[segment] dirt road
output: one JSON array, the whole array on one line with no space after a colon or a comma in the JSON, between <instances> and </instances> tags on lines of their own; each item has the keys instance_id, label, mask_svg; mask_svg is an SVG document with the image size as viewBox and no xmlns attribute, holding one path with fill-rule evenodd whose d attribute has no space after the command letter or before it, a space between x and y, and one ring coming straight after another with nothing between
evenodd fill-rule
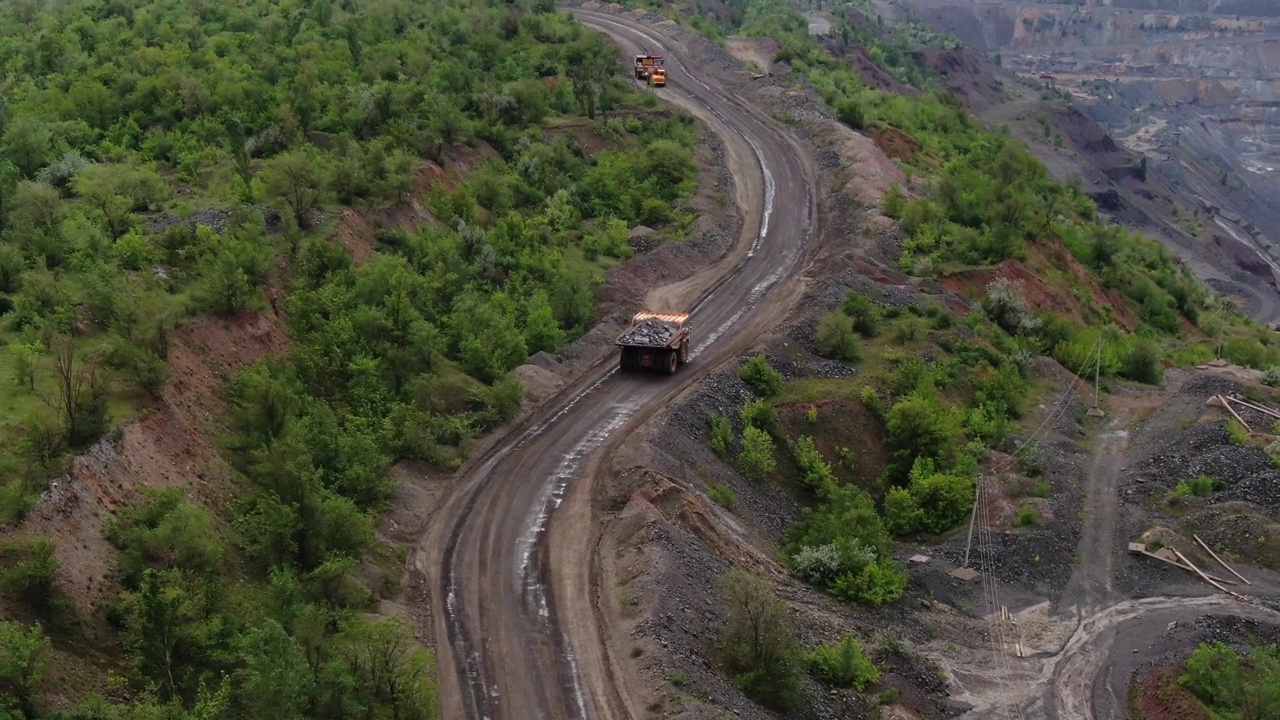
<instances>
[{"instance_id":1,"label":"dirt road","mask_svg":"<svg viewBox=\"0 0 1280 720\"><path fill-rule=\"evenodd\" d=\"M1113 420L1108 429L1097 436L1090 469L1086 478L1082 531L1077 553L1079 559L1059 604L1062 609L1073 608L1078 619L1102 609L1113 599L1113 576L1114 555L1117 550L1116 534L1119 501L1117 494L1121 471L1125 464L1129 433L1122 421Z\"/></svg>"},{"instance_id":2,"label":"dirt road","mask_svg":"<svg viewBox=\"0 0 1280 720\"><path fill-rule=\"evenodd\" d=\"M1030 611L1019 620L1022 625L1040 628L1040 638L1026 658L1006 659L1007 671L996 677L983 674L984 665L956 664L951 670L964 679L953 687L953 696L974 706L964 717L973 720L1003 717L1046 718L1053 720L1122 720L1129 717L1127 688L1134 671L1149 659L1157 641L1179 623L1190 623L1207 614L1230 615L1280 624L1280 614L1266 605L1280 597L1280 586L1270 574L1253 568L1253 586L1234 589L1248 597L1246 601L1233 599L1189 578L1182 594L1126 600L1115 588L1117 556L1126 551L1126 539L1119 534L1120 487L1137 448L1149 444L1151 439L1170 430L1166 425L1139 421L1135 414L1121 410L1099 431L1085 481L1083 523L1074 570L1057 605L1057 612L1044 616ZM1162 396L1171 397L1185 380L1186 376L1165 386Z\"/></svg>"},{"instance_id":3,"label":"dirt road","mask_svg":"<svg viewBox=\"0 0 1280 720\"><path fill-rule=\"evenodd\" d=\"M816 222L815 171L809 156L783 127L681 62L682 47L654 28L613 15L574 10L583 22L613 37L629 54L644 50L666 56L669 79L662 96L703 118L724 141L745 221L743 234L732 252L712 268L680 284L650 294L656 310L690 310L695 336L691 363L674 377L619 375L611 362L600 363L465 467L453 495L437 515L442 519L415 551L413 563L432 578L433 606L436 610L442 718L598 718L631 717L595 624L592 593L555 590L575 586L591 556L590 492L573 492L565 508L560 507L589 460L616 431L647 418L680 390L757 336L796 293L804 248ZM548 548L548 527L567 521L581 523L558 534L571 540Z\"/></svg>"}]
</instances>

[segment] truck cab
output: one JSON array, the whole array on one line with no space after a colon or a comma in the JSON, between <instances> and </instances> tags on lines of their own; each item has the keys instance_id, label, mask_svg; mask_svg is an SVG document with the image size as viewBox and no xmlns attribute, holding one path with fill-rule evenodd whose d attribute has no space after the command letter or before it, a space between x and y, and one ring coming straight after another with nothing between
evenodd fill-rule
<instances>
[{"instance_id":1,"label":"truck cab","mask_svg":"<svg viewBox=\"0 0 1280 720\"><path fill-rule=\"evenodd\" d=\"M653 85L652 75L657 71L661 71L663 84L665 84L665 69L662 67L664 59L662 55L656 55L644 54L635 56L635 63L634 67L635 79L644 81L648 81Z\"/></svg>"}]
</instances>

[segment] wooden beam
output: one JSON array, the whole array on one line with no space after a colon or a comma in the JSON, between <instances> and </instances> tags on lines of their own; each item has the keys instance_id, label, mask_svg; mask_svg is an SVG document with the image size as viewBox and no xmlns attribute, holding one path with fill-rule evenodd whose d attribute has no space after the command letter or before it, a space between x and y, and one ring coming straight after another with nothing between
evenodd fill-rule
<instances>
[{"instance_id":1,"label":"wooden beam","mask_svg":"<svg viewBox=\"0 0 1280 720\"><path fill-rule=\"evenodd\" d=\"M1244 428L1248 432L1252 433L1250 426L1242 419L1230 405L1229 403L1224 403L1224 406L1228 411Z\"/></svg>"},{"instance_id":2,"label":"wooden beam","mask_svg":"<svg viewBox=\"0 0 1280 720\"><path fill-rule=\"evenodd\" d=\"M1177 561L1166 558L1151 552L1143 551L1142 554L1174 566L1188 572L1196 572L1193 568ZM1234 581L1228 580L1209 574L1205 575L1216 582L1234 585L1239 585ZM1172 552L1177 553L1176 549L1169 548Z\"/></svg>"},{"instance_id":3,"label":"wooden beam","mask_svg":"<svg viewBox=\"0 0 1280 720\"><path fill-rule=\"evenodd\" d=\"M1221 565L1247 585L1252 585L1251 582L1226 563L1197 535L1192 536L1200 546Z\"/></svg>"},{"instance_id":4,"label":"wooden beam","mask_svg":"<svg viewBox=\"0 0 1280 720\"><path fill-rule=\"evenodd\" d=\"M1225 396L1228 400L1271 416L1280 420L1280 412L1271 409L1243 398L1235 395Z\"/></svg>"},{"instance_id":5,"label":"wooden beam","mask_svg":"<svg viewBox=\"0 0 1280 720\"><path fill-rule=\"evenodd\" d=\"M1197 567L1174 547L1173 551L1179 559L1192 569L1207 582L1224 592L1240 600L1245 600L1245 598L1215 581Z\"/></svg>"}]
</instances>

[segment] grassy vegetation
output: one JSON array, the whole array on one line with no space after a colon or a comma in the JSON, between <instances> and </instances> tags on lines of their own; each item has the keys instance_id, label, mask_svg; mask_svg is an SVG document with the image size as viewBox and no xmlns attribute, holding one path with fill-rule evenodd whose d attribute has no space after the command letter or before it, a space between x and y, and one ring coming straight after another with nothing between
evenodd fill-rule
<instances>
[{"instance_id":1,"label":"grassy vegetation","mask_svg":"<svg viewBox=\"0 0 1280 720\"><path fill-rule=\"evenodd\" d=\"M1210 711L1212 718L1223 720L1248 720L1280 716L1280 645L1256 645L1246 655L1217 641L1201 645L1186 662L1186 671L1179 679L1179 683L1193 693Z\"/></svg>"},{"instance_id":2,"label":"grassy vegetation","mask_svg":"<svg viewBox=\"0 0 1280 720\"><path fill-rule=\"evenodd\" d=\"M978 468L988 448L1001 448L1037 386L1030 372L1036 355L1049 355L1073 371L1160 385L1166 364L1200 362L1217 355L1258 368L1273 366L1279 349L1273 336L1202 285L1157 242L1099 218L1094 203L1074 187L1053 182L1042 164L1007 134L985 130L908 55L923 43L947 44L913 26L874 25L860 30L836 20L835 35L846 48L859 43L885 71L922 91L908 98L863 83L856 72L808 36L806 20L791 6L770 0L747 3L732 31L769 36L782 45L775 61L789 63L792 78L813 84L841 121L857 130L891 129L906 134L920 149L904 163L910 184L891 188L883 203L884 214L899 220L905 239L898 263L903 270L921 277L969 272L1012 260L1025 262L1051 288L1081 300L1082 314L1069 316L1035 308L1019 284L999 277L982 289L978 311L958 321L940 307L890 308L855 293L817 324L818 352L861 367L856 379L803 379L768 389L758 366L742 376L775 405L859 398L873 417L891 458L875 482L857 486L841 482L807 437L788 438L762 410L743 408L743 449L738 462L761 477L761 454L790 450L775 472L796 473L813 492L815 504L786 541L796 574L849 600L871 604L892 601L901 594L901 571L887 555L891 536L947 532L962 521L971 505ZM1033 505L1019 513L1018 525L1039 522ZM1126 313L1138 321L1133 332L1120 324ZM726 444L724 420L719 421L716 443ZM1067 271L1063 257L1078 265L1079 272ZM1047 495L1044 482L1029 495Z\"/></svg>"},{"instance_id":3,"label":"grassy vegetation","mask_svg":"<svg viewBox=\"0 0 1280 720\"><path fill-rule=\"evenodd\" d=\"M455 468L472 439L514 415L522 389L506 373L537 350L554 350L580 335L594 320L594 288L604 268L629 256L628 229L641 222L678 239L694 218L685 204L697 175L691 151L699 133L690 117L658 109L652 96L631 91L613 46L544 3L521 7L448 0L409 4L388 0L196 3L156 0L144 4L115 2L13 3L0 10L0 58L7 69L0 123L0 343L6 348L0 388L0 512L17 522L66 459L154 400L165 386L167 356L184 324L265 308L268 281L282 285L295 354L254 365L232 380L232 436L218 439L246 481L232 508L199 508L176 492L150 495L109 519L105 532L121 552L117 596L94 618L76 618L52 582L59 569L47 541L16 543L0 556L7 604L27 623L3 628L0 644L26 675L11 680L1 712L28 718L427 718L436 715L431 658L401 621L366 618L395 579L368 581L361 565L392 566L372 530L391 493L385 470L402 456ZM472 167L419 198L434 219L417 231L379 229L373 258L357 268L332 235L339 207L381 208L417 194L424 161L446 164L460 153ZM55 648L113 667L110 701L89 698L76 710L50 714L44 700ZM211 227L186 222L195 211L226 210ZM87 650L67 627L98 627ZM56 691L75 700L94 688L81 685Z\"/></svg>"}]
</instances>

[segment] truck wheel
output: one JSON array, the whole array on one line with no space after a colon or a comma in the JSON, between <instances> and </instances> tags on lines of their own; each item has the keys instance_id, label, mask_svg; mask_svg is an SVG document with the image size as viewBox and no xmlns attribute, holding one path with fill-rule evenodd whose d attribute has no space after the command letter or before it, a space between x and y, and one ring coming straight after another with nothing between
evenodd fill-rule
<instances>
[{"instance_id":1,"label":"truck wheel","mask_svg":"<svg viewBox=\"0 0 1280 720\"><path fill-rule=\"evenodd\" d=\"M679 361L681 365L687 364L689 357L689 345L687 339L681 343L679 353Z\"/></svg>"},{"instance_id":2,"label":"truck wheel","mask_svg":"<svg viewBox=\"0 0 1280 720\"><path fill-rule=\"evenodd\" d=\"M620 350L619 367L620 371L627 372L630 370L630 349L625 347Z\"/></svg>"},{"instance_id":3,"label":"truck wheel","mask_svg":"<svg viewBox=\"0 0 1280 720\"><path fill-rule=\"evenodd\" d=\"M666 361L664 370L667 375L673 375L679 366L679 352L676 350L671 350L666 353Z\"/></svg>"}]
</instances>

